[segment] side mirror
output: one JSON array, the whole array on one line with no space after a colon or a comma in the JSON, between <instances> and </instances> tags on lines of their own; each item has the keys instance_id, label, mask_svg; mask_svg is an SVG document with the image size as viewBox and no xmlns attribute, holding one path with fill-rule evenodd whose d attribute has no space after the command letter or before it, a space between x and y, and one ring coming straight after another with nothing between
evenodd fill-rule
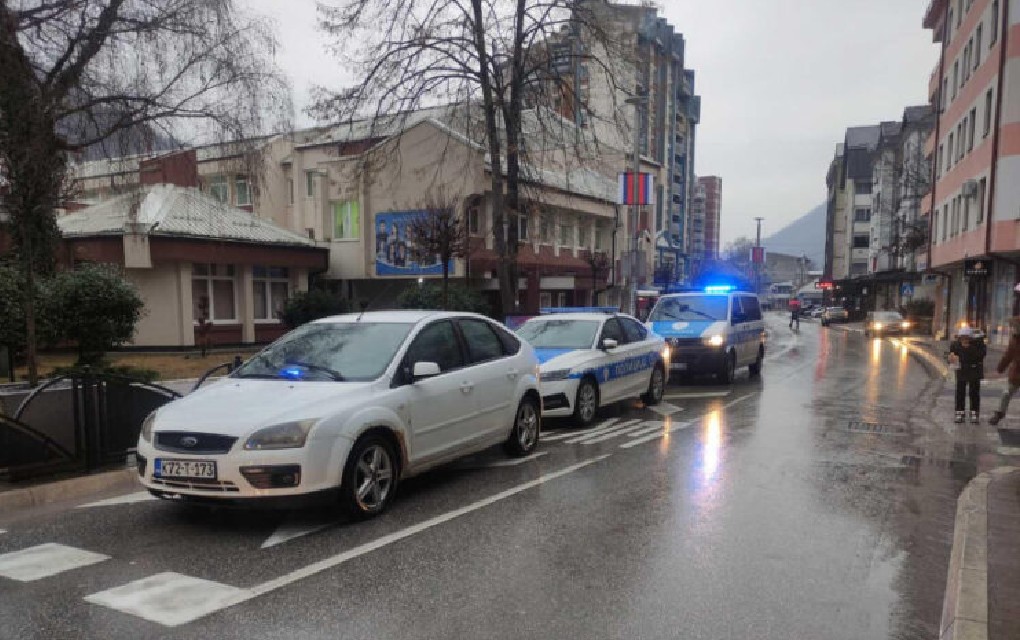
<instances>
[{"instance_id":1,"label":"side mirror","mask_svg":"<svg viewBox=\"0 0 1020 640\"><path fill-rule=\"evenodd\" d=\"M618 341L614 339L610 338L606 338L602 340L601 345L602 350L609 351L607 350L615 349L618 345Z\"/></svg>"},{"instance_id":2,"label":"side mirror","mask_svg":"<svg viewBox=\"0 0 1020 640\"><path fill-rule=\"evenodd\" d=\"M413 367L412 372L412 382L416 382L422 379L434 377L440 375L441 371L439 365L433 362L416 362Z\"/></svg>"}]
</instances>

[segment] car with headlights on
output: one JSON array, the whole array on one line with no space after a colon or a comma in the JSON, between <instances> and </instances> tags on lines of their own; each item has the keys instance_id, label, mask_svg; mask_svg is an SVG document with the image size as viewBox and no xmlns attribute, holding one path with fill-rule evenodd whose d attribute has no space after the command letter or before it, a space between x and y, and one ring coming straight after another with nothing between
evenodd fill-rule
<instances>
[{"instance_id":1,"label":"car with headlights on","mask_svg":"<svg viewBox=\"0 0 1020 640\"><path fill-rule=\"evenodd\" d=\"M891 334L900 335L909 332L911 325L898 311L873 311L868 312L864 327L864 331L865 337L878 337Z\"/></svg>"},{"instance_id":2,"label":"car with headlights on","mask_svg":"<svg viewBox=\"0 0 1020 640\"><path fill-rule=\"evenodd\" d=\"M841 307L827 307L821 315L821 326L828 326L835 322L847 322L849 318L847 310Z\"/></svg>"},{"instance_id":3,"label":"car with headlights on","mask_svg":"<svg viewBox=\"0 0 1020 640\"><path fill-rule=\"evenodd\" d=\"M538 361L532 348L499 323L475 314L428 311L393 311L343 315L315 321L289 332L221 380L160 408L146 418L137 446L140 481L155 496L208 502L254 504L292 507L314 499L339 497L341 505L358 517L375 516L389 504L401 479L501 442L512 456L526 456L536 449L540 435L541 401L538 384Z\"/></svg>"},{"instance_id":4,"label":"car with headlights on","mask_svg":"<svg viewBox=\"0 0 1020 640\"><path fill-rule=\"evenodd\" d=\"M549 315L541 315L528 320L516 331L519 337L531 344L541 364L540 383L543 401L543 417L569 417L579 426L589 426L594 422L599 407L625 399L639 397L649 406L661 402L668 374L664 339L650 332L633 316L612 312L565 312L561 309Z\"/></svg>"}]
</instances>

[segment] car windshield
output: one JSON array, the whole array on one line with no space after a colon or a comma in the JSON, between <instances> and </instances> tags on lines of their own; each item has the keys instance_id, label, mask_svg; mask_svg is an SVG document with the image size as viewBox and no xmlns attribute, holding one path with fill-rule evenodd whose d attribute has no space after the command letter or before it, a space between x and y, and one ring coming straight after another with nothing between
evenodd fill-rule
<instances>
[{"instance_id":1,"label":"car windshield","mask_svg":"<svg viewBox=\"0 0 1020 640\"><path fill-rule=\"evenodd\" d=\"M728 296L693 296L665 297L660 300L649 317L649 321L654 322L685 321L689 322L726 320L727 316L728 302Z\"/></svg>"},{"instance_id":2,"label":"car windshield","mask_svg":"<svg viewBox=\"0 0 1020 640\"><path fill-rule=\"evenodd\" d=\"M874 313L873 320L880 322L893 322L900 321L903 319L900 313L896 312L886 311L888 312L878 312Z\"/></svg>"},{"instance_id":3,"label":"car windshield","mask_svg":"<svg viewBox=\"0 0 1020 640\"><path fill-rule=\"evenodd\" d=\"M594 320L552 319L534 319L525 323L518 331L518 335L536 348L577 349L588 349L593 347L595 337L599 327L599 322Z\"/></svg>"},{"instance_id":4,"label":"car windshield","mask_svg":"<svg viewBox=\"0 0 1020 640\"><path fill-rule=\"evenodd\" d=\"M298 380L366 381L376 379L384 372L414 325L407 323L324 322L307 324L289 333L255 356L235 372L234 377Z\"/></svg>"}]
</instances>

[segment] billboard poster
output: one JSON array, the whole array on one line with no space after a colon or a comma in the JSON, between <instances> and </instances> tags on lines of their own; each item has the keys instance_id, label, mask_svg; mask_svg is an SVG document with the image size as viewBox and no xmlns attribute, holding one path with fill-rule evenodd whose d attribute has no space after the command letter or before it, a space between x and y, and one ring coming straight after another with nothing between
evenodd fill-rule
<instances>
[{"instance_id":1,"label":"billboard poster","mask_svg":"<svg viewBox=\"0 0 1020 640\"><path fill-rule=\"evenodd\" d=\"M392 211L376 213L374 218L375 242L375 273L379 276L412 276L443 275L442 262L436 254L423 256L408 236L409 226L414 219L425 212L419 211ZM454 264L452 260L449 265L449 273L454 273Z\"/></svg>"}]
</instances>

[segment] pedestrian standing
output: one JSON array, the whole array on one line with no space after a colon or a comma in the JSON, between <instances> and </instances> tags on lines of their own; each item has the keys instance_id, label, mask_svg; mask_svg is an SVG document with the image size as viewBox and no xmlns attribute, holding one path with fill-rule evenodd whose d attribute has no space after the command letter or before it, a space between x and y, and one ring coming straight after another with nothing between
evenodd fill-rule
<instances>
[{"instance_id":1,"label":"pedestrian standing","mask_svg":"<svg viewBox=\"0 0 1020 640\"><path fill-rule=\"evenodd\" d=\"M989 423L995 426L1005 415L1011 399L1020 387L1020 317L1014 317L1009 321L1011 334L1007 349L998 363L997 370L1000 374L1008 370L1008 387L1002 394L997 411L994 412Z\"/></svg>"},{"instance_id":2,"label":"pedestrian standing","mask_svg":"<svg viewBox=\"0 0 1020 640\"><path fill-rule=\"evenodd\" d=\"M987 353L987 349L983 339L977 336L972 328L963 326L957 334L957 338L950 346L949 360L956 372L955 423L963 423L965 418L965 401L968 394L970 403L970 423L979 424L980 398L980 381L983 377L983 362Z\"/></svg>"}]
</instances>

